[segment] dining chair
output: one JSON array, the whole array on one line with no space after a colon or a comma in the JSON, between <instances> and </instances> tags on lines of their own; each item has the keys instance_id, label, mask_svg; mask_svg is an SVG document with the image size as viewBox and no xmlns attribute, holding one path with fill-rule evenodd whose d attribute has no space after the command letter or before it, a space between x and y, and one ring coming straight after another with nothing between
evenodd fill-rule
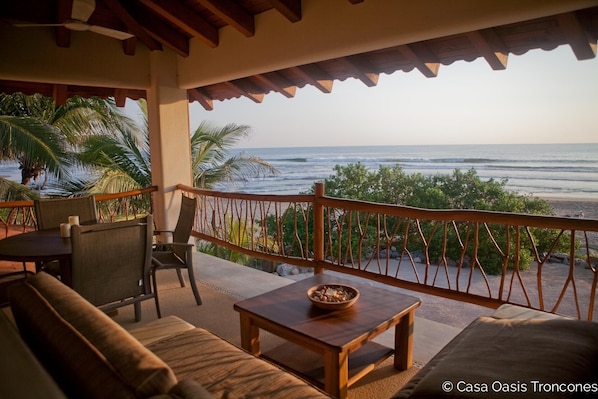
<instances>
[{"instance_id":1,"label":"dining chair","mask_svg":"<svg viewBox=\"0 0 598 399\"><path fill-rule=\"evenodd\" d=\"M38 230L42 230L59 228L62 223L68 222L69 216L74 215L79 216L79 224L93 224L97 223L97 217L95 201L95 197L91 196L85 196L83 197L78 197L54 199L39 199L34 201L34 211ZM36 262L36 272L43 270L59 278L60 276L59 263L55 261L49 262Z\"/></svg>"},{"instance_id":2,"label":"dining chair","mask_svg":"<svg viewBox=\"0 0 598 399\"><path fill-rule=\"evenodd\" d=\"M60 227L60 224L68 222L68 217L72 215L79 215L79 223L84 225L97 223L97 214L95 201L95 197L91 196L86 196L82 197L77 197L62 199L40 199L34 201L34 206L37 225L39 230L56 228Z\"/></svg>"},{"instance_id":3,"label":"dining chair","mask_svg":"<svg viewBox=\"0 0 598 399\"><path fill-rule=\"evenodd\" d=\"M150 215L145 218L120 222L73 226L71 231L72 257L71 263L72 273L72 288L94 305L107 313L120 307L134 304L135 321L141 320L141 301L154 298L158 317L161 317L157 293L151 286L151 265L153 234L153 217Z\"/></svg>"},{"instance_id":4,"label":"dining chair","mask_svg":"<svg viewBox=\"0 0 598 399\"><path fill-rule=\"evenodd\" d=\"M174 230L155 230L155 233L165 233L172 236L172 242L164 243L157 243L154 247L152 255L154 291L157 291L157 283L156 272L160 270L171 269L176 270L181 287L185 287L185 283L180 269L187 269L190 283L197 305L201 305L202 301L197 286L194 274L192 250L193 244L189 243L197 206L197 199L189 197L183 195L178 219Z\"/></svg>"}]
</instances>

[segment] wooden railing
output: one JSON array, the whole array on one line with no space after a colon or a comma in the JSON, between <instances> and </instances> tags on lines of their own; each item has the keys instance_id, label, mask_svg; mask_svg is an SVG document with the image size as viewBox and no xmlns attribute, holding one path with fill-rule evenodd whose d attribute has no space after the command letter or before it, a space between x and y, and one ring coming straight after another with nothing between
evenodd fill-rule
<instances>
[{"instance_id":1,"label":"wooden railing","mask_svg":"<svg viewBox=\"0 0 598 399\"><path fill-rule=\"evenodd\" d=\"M415 291L494 308L503 303L511 303L588 320L597 319L596 294L598 275L595 253L598 249L598 220L467 210L430 210L325 197L322 185L317 185L315 195L257 195L238 193L225 193L179 185L178 190L199 199L193 234L198 239L233 251L269 261L312 268L317 272L328 269ZM152 193L158 188L150 188L117 194L96 195L100 222L134 218L153 211ZM0 238L36 228L32 201L0 202Z\"/></svg>"},{"instance_id":2,"label":"wooden railing","mask_svg":"<svg viewBox=\"0 0 598 399\"><path fill-rule=\"evenodd\" d=\"M103 194L95 195L96 204L99 222L113 222L113 221L130 219L152 213L153 209L152 193L157 191L157 187L153 186L147 188L114 194ZM10 235L32 230L36 230L36 224L33 201L18 201L0 202L0 238L4 238Z\"/></svg>"},{"instance_id":3,"label":"wooden railing","mask_svg":"<svg viewBox=\"0 0 598 399\"><path fill-rule=\"evenodd\" d=\"M199 199L193 235L199 239L244 254L271 261L314 268L316 272L326 269L358 276L402 288L493 308L505 302L589 320L596 318L596 289L598 282L597 264L593 254L597 249L598 220L467 210L430 210L325 197L322 185L317 185L315 195L258 195L218 192L179 185L178 189Z\"/></svg>"}]
</instances>

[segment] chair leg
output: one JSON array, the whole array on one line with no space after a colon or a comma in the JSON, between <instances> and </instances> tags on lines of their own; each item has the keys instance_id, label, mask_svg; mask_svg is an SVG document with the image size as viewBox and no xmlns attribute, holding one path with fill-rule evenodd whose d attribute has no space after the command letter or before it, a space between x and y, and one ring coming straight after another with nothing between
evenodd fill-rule
<instances>
[{"instance_id":1,"label":"chair leg","mask_svg":"<svg viewBox=\"0 0 598 399\"><path fill-rule=\"evenodd\" d=\"M153 288L153 292L155 300L156 310L158 318L161 318L161 311L159 303L158 294L157 283L156 279L157 269L154 268L150 274L150 275L152 282Z\"/></svg>"},{"instance_id":2,"label":"chair leg","mask_svg":"<svg viewBox=\"0 0 598 399\"><path fill-rule=\"evenodd\" d=\"M196 282L194 275L193 264L189 264L187 268L192 289L197 305L201 305L202 301L197 287Z\"/></svg>"},{"instance_id":3,"label":"chair leg","mask_svg":"<svg viewBox=\"0 0 598 399\"><path fill-rule=\"evenodd\" d=\"M136 302L133 304L134 306L135 322L139 322L141 319L141 304L140 302Z\"/></svg>"},{"instance_id":4,"label":"chair leg","mask_svg":"<svg viewBox=\"0 0 598 399\"><path fill-rule=\"evenodd\" d=\"M155 292L155 298L154 296L155 301L157 316L159 318L161 318L161 311L159 303L158 296L157 292Z\"/></svg>"},{"instance_id":5,"label":"chair leg","mask_svg":"<svg viewBox=\"0 0 598 399\"><path fill-rule=\"evenodd\" d=\"M180 284L181 287L185 287L185 284L184 279L181 272L180 268L177 267L176 270Z\"/></svg>"}]
</instances>

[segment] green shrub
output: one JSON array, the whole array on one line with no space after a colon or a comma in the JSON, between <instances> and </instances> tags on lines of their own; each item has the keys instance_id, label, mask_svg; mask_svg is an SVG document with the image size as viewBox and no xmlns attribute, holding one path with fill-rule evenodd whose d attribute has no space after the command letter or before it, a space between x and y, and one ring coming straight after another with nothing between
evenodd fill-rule
<instances>
[{"instance_id":1,"label":"green shrub","mask_svg":"<svg viewBox=\"0 0 598 399\"><path fill-rule=\"evenodd\" d=\"M376 171L370 171L361 163L335 167L335 174L325 180L325 194L334 197L400 205L429 209L470 209L531 214L553 215L552 211L547 201L506 191L505 186L507 180L481 180L474 168L462 173L458 168L449 175L424 176L420 174L407 175L399 165L392 167L382 166ZM437 261L443 252L454 261L466 256L473 258L472 244L463 248L461 244L472 227L467 223L461 222L444 226L442 222L421 220L420 230L427 244L427 253L431 261ZM496 274L501 272L507 247L511 249L507 265L511 269L515 261L515 255L512 250L515 246L515 233L511 227L508 236L503 225L488 225L487 230L481 225L478 240L477 259L487 273ZM371 225L365 231L357 222L357 216L335 221L342 230L342 234L332 234L330 241L335 246L330 252L341 254L344 261L356 256L360 245L372 245L378 239ZM554 245L559 231L529 228L530 241L527 231L521 231L519 256L521 270L528 268L533 259L534 245L539 253L552 248L557 250L566 249L569 244L566 234ZM411 229L406 241L409 251L425 251L422 239L415 229ZM386 218L386 231L401 231L402 227L396 225L405 221L398 218ZM447 238L446 251L443 237L445 228ZM397 246L403 246L401 241Z\"/></svg>"}]
</instances>

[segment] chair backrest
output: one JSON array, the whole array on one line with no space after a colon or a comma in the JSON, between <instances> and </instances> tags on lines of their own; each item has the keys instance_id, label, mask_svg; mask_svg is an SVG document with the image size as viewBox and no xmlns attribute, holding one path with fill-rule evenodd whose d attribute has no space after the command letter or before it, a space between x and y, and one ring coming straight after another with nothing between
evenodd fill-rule
<instances>
[{"instance_id":1,"label":"chair backrest","mask_svg":"<svg viewBox=\"0 0 598 399\"><path fill-rule=\"evenodd\" d=\"M68 222L68 217L72 215L78 215L80 224L93 224L97 223L97 214L96 210L95 197L91 196L77 197L65 199L45 199L35 200L34 204L38 230L57 228L61 225L59 224Z\"/></svg>"},{"instance_id":2,"label":"chair backrest","mask_svg":"<svg viewBox=\"0 0 598 399\"><path fill-rule=\"evenodd\" d=\"M73 226L71 231L72 253L72 288L94 305L99 306L120 300L134 297L151 292L150 275L153 233L153 217L150 215L145 218L113 223L103 223L86 226Z\"/></svg>"},{"instance_id":3,"label":"chair backrest","mask_svg":"<svg viewBox=\"0 0 598 399\"><path fill-rule=\"evenodd\" d=\"M194 222L197 205L197 199L189 197L183 195L182 198L180 211L176 226L173 233L173 241L180 243L187 243L190 237ZM175 246L174 251L181 259L185 259L185 253L186 249L183 247Z\"/></svg>"}]
</instances>

